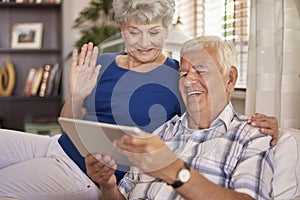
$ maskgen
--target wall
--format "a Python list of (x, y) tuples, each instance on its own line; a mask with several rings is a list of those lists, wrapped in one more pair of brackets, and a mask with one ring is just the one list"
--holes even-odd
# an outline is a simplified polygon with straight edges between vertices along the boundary
[(296, 5), (298, 13), (298, 17), (300, 18), (300, 1), (299, 0), (295, 0)]
[(231, 95), (231, 101), (236, 112), (240, 114), (245, 114), (245, 99), (246, 93), (245, 91), (235, 90)]
[[(63, 51), (64, 59), (73, 49), (73, 44), (75, 40), (79, 38), (79, 34), (77, 30), (72, 29), (72, 27), (74, 20), (78, 17), (81, 10), (89, 4), (89, 1), (85, 0), (86, 1), (80, 0), (64, 0), (63, 3), (63, 25), (62, 29), (63, 33)], [(67, 95), (68, 89), (68, 76), (71, 65), (71, 59), (67, 60), (64, 60), (64, 69), (62, 82), (63, 86), (63, 99), (65, 100)]]

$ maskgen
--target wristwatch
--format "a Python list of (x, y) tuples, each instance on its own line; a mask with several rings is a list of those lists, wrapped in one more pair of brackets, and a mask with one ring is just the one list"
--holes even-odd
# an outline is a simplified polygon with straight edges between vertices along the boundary
[(174, 183), (170, 184), (168, 185), (170, 185), (175, 189), (181, 186), (190, 179), (191, 175), (190, 170), (190, 166), (186, 163), (184, 161), (184, 168), (183, 168), (178, 172), (177, 179)]

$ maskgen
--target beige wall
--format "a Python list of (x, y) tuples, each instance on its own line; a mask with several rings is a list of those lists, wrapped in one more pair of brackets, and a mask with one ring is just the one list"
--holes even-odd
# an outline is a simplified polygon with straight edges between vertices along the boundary
[(236, 112), (240, 114), (245, 114), (245, 91), (235, 91), (231, 96), (231, 101)]
[[(63, 56), (66, 57), (73, 49), (73, 44), (76, 39), (79, 38), (79, 34), (78, 34), (77, 30), (72, 29), (73, 22), (78, 16), (80, 11), (89, 4), (89, 0), (64, 0), (63, 3), (63, 17), (62, 15), (63, 21), (63, 25), (62, 29), (63, 33)], [(71, 65), (71, 61), (67, 60), (64, 64), (64, 69), (62, 82), (63, 86), (63, 99), (65, 99), (68, 91), (68, 73)]]

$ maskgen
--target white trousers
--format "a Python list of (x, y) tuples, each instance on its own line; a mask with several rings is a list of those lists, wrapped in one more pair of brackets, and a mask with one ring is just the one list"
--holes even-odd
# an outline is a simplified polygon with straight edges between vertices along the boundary
[(0, 197), (11, 197), (19, 199), (27, 199), (33, 200), (35, 199), (44, 200), (79, 199), (77, 200), (94, 199), (100, 199), (100, 191), (97, 187), (64, 152), (58, 142), (59, 135), (51, 137), (4, 129), (0, 129)]

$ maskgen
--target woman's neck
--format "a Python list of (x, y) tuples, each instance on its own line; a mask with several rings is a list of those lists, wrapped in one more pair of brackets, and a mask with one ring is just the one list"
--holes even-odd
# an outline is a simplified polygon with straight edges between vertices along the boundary
[(154, 61), (148, 62), (146, 63), (140, 62), (136, 59), (132, 57), (127, 54), (125, 55), (121, 55), (117, 56), (116, 60), (117, 64), (121, 67), (129, 70), (133, 70), (139, 72), (148, 72), (153, 70), (159, 66), (165, 63), (165, 62), (167, 58), (162, 52)]

